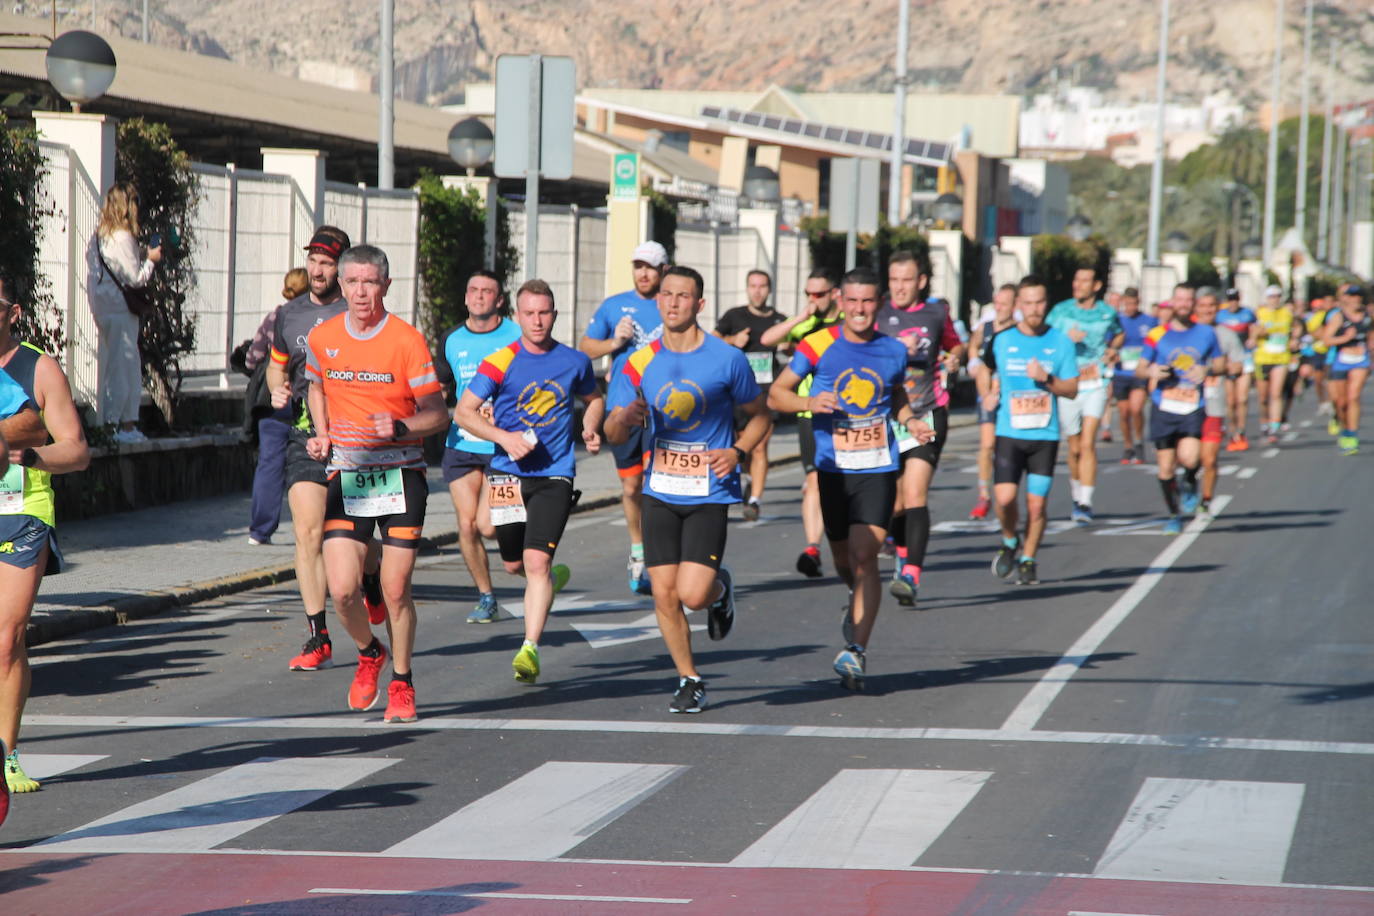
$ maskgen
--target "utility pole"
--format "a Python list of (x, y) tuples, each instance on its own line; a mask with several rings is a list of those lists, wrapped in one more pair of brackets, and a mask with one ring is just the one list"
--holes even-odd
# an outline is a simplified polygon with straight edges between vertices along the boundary
[(381, 0), (379, 56), (379, 96), (378, 189), (394, 189), (394, 37), (393, 33), (394, 17), (394, 0)]
[(1278, 138), (1280, 111), (1283, 30), (1285, 7), (1285, 0), (1277, 0), (1276, 5), (1272, 82), (1271, 87), (1271, 122), (1269, 131), (1265, 191), (1265, 204), (1262, 237), (1263, 263), (1268, 266), (1274, 240), (1276, 212)]
[(1336, 162), (1333, 174), (1332, 211), (1329, 246), (1330, 264), (1341, 265), (1343, 259), (1345, 214), (1344, 185), (1346, 166), (1346, 150), (1348, 138), (1344, 129), (1340, 129), (1336, 135)]
[(1302, 69), (1301, 74), (1301, 105), (1298, 162), (1295, 195), (1295, 226), (1299, 239), (1306, 244), (1306, 214), (1307, 168), (1309, 113), (1309, 71), (1313, 30), (1313, 0), (1307, 0), (1306, 5)]
[(905, 135), (905, 112), (908, 72), (909, 27), (910, 0), (899, 0), (899, 17), (894, 85), (894, 126), (890, 165), (888, 204), (888, 221), (891, 226), (899, 225), (901, 221), (902, 190), (904, 169)]
[(1331, 149), (1333, 137), (1334, 102), (1333, 79), (1336, 51), (1336, 44), (1333, 39), (1330, 46), (1330, 54), (1324, 92), (1326, 105), (1324, 123), (1323, 144), (1316, 251), (1317, 262), (1326, 262), (1330, 214), (1330, 187)]
[(142, 22), (141, 39), (144, 44), (148, 43), (149, 39), (149, 0), (143, 0), (142, 5)]
[(1159, 264), (1159, 243), (1162, 209), (1164, 161), (1166, 153), (1165, 134), (1166, 72), (1167, 64), (1170, 0), (1161, 0), (1161, 18), (1157, 70), (1157, 94), (1158, 106), (1156, 122), (1155, 157), (1152, 165), (1146, 262), (1152, 264)]

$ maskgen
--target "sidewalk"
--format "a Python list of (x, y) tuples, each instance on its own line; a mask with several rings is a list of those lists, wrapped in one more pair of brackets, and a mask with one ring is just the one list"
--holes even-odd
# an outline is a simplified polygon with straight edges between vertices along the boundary
[[(60, 542), (68, 564), (67, 572), (44, 580), (27, 632), (30, 647), (86, 630), (159, 614), (167, 609), (294, 578), (293, 559), (294, 540), (288, 511), (284, 506), (282, 522), (270, 545), (252, 546), (246, 538), (251, 495), (245, 494), (179, 503), (58, 525)], [(579, 454), (577, 485), (583, 493), (577, 513), (617, 504), (621, 488), (608, 450), (595, 457)], [(457, 542), (455, 511), (436, 467), (429, 471), (430, 494), (424, 531), (426, 540), (433, 547)], [(776, 429), (770, 448), (773, 465), (798, 460), (796, 428), (789, 423)], [(959, 410), (951, 415), (951, 429), (974, 424), (972, 410)]]

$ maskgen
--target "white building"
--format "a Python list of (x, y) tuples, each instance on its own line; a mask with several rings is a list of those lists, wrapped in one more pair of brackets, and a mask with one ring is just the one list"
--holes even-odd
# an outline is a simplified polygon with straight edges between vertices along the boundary
[[(1153, 160), (1153, 137), (1159, 108), (1152, 102), (1108, 103), (1099, 90), (1083, 87), (1071, 87), (1054, 94), (1039, 94), (1021, 111), (1019, 137), (1022, 155), (1038, 155), (1053, 158), (1077, 158), (1087, 154), (1111, 154), (1116, 146), (1130, 147), (1130, 165)], [(1166, 141), (1170, 158), (1210, 140), (1244, 120), (1246, 110), (1226, 92), (1211, 94), (1198, 105), (1165, 104)], [(1150, 141), (1143, 160), (1140, 149), (1147, 135)], [(1173, 137), (1177, 136), (1184, 141), (1176, 147)]]

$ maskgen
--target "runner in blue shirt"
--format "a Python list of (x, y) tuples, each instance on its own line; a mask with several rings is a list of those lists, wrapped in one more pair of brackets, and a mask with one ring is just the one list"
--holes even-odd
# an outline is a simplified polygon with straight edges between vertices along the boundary
[[(484, 483), (484, 475), (495, 449), (493, 443), (466, 432), (455, 421), (448, 432), (442, 463), (442, 474), (453, 501), (457, 518), (460, 550), (479, 594), (477, 605), (467, 617), (467, 623), (490, 623), (497, 619), (499, 608), (493, 592), (487, 552), (482, 537), (494, 537)], [(452, 404), (462, 395), (483, 359), (520, 338), (518, 324), (502, 317), (504, 300), (499, 277), (492, 271), (480, 269), (469, 278), (465, 293), (467, 320), (442, 338), (436, 361), (436, 374), (453, 396)]]
[(1097, 473), (1097, 438), (1099, 425), (1106, 413), (1109, 392), (1107, 367), (1115, 363), (1124, 336), (1117, 311), (1098, 298), (1104, 284), (1093, 267), (1078, 267), (1072, 278), (1073, 297), (1055, 305), (1046, 319), (1047, 325), (1064, 333), (1074, 344), (1079, 380), (1077, 396), (1059, 402), (1059, 421), (1068, 442), (1068, 465), (1070, 473), (1074, 521), (1082, 526), (1093, 521), (1092, 505)]
[[(1176, 534), (1182, 531), (1181, 510), (1192, 514), (1199, 504), (1197, 477), (1201, 459), (1201, 440), (1205, 416), (1202, 387), (1207, 376), (1225, 376), (1226, 361), (1213, 328), (1193, 322), (1193, 296), (1175, 297), (1175, 307), (1169, 323), (1150, 331), (1136, 374), (1150, 380), (1152, 407), (1150, 433), (1157, 455), (1157, 475), (1170, 516), (1165, 526), (1166, 533)], [(1181, 495), (1175, 472), (1178, 465), (1184, 468), (1185, 486)]]
[[(996, 412), (996, 435), (994, 449), (994, 498), (1003, 541), (991, 564), (994, 573), (1004, 579), (1016, 570), (1019, 584), (1030, 585), (1039, 583), (1035, 556), (1046, 526), (1048, 500), (1060, 436), (1058, 412), (1064, 398), (1072, 399), (1077, 393), (1079, 369), (1072, 340), (1046, 323), (1047, 299), (1045, 282), (1032, 274), (1022, 279), (1017, 288), (1016, 305), (1022, 316), (1016, 325), (995, 336), (987, 365), (993, 376), (983, 400), (984, 410)], [(1018, 488), (1023, 473), (1026, 478), (1026, 527), (1024, 541), (1018, 534)]]
[[(629, 354), (658, 339), (662, 333), (662, 324), (656, 299), (663, 272), (668, 263), (667, 252), (659, 242), (647, 241), (638, 246), (632, 254), (634, 288), (608, 298), (598, 307), (578, 348), (594, 360), (610, 355), (613, 359), (609, 379), (622, 369)], [(632, 430), (624, 442), (612, 446), (612, 451), (622, 488), (622, 507), (626, 520), (630, 544), (627, 574), (629, 589), (638, 594), (651, 594), (652, 588), (645, 566), (641, 519), (644, 442), (639, 431)]]
[(1156, 319), (1140, 310), (1139, 291), (1133, 287), (1123, 290), (1118, 318), (1122, 327), (1123, 338), (1112, 380), (1113, 395), (1119, 407), (1119, 420), (1124, 446), (1121, 464), (1141, 464), (1144, 458), (1144, 407), (1147, 396), (1148, 382), (1135, 375), (1146, 333), (1156, 325)]
[[(684, 607), (707, 608), (709, 638), (722, 640), (732, 629), (735, 611), (731, 574), (721, 563), (726, 540), (728, 506), (741, 500), (739, 466), (767, 433), (772, 422), (747, 358), (742, 351), (705, 331), (697, 321), (704, 304), (702, 276), (691, 268), (676, 265), (665, 272), (656, 298), (664, 326), (661, 338), (633, 353), (612, 380), (606, 434), (611, 443), (623, 442), (636, 432), (642, 435), (649, 457), (643, 502), (644, 549), (659, 625), (680, 680), (668, 710), (673, 713), (699, 713), (706, 704), (705, 685), (693, 660), (689, 628)], [(733, 421), (737, 407), (748, 418), (736, 439)]]
[[(811, 411), (822, 516), (838, 574), (852, 591), (843, 624), (845, 643), (832, 666), (846, 688), (861, 690), (866, 668), (866, 653), (878, 612), (882, 586), (877, 559), (894, 506), (900, 463), (896, 439), (888, 424), (892, 418), (922, 446), (934, 440), (936, 430), (913, 414), (904, 382), (908, 350), (902, 342), (879, 333), (874, 322), (880, 305), (878, 279), (872, 272), (861, 269), (848, 272), (841, 282), (842, 323), (807, 335), (799, 344), (789, 365), (769, 389), (769, 407), (788, 413)], [(808, 376), (813, 380), (807, 398), (797, 394), (798, 387)]]
[[(574, 396), (585, 404), (580, 436), (590, 454), (598, 453), (601, 443), (599, 431), (605, 405), (588, 357), (552, 339), (557, 314), (552, 290), (545, 281), (534, 279), (525, 282), (516, 295), (516, 318), (521, 330), (520, 339), (483, 360), (459, 401), (454, 419), (468, 432), (497, 445), (488, 472), (488, 501), (504, 566), (508, 574), (525, 576), (525, 641), (512, 663), (516, 680), (535, 683), (540, 672), (538, 644), (555, 595), (570, 579), (569, 568), (551, 564), (576, 498), (574, 489)], [(492, 420), (483, 414), (483, 403), (493, 401)]]

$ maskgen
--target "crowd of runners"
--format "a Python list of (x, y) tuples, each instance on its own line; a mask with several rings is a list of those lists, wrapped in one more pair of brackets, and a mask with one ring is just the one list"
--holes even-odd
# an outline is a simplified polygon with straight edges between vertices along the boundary
[[(703, 276), (650, 241), (633, 251), (634, 288), (603, 301), (575, 348), (553, 338), (558, 306), (547, 282), (529, 279), (507, 303), (498, 275), (479, 269), (466, 283), (465, 319), (431, 349), (421, 333), (385, 308), (390, 269), (385, 253), (325, 225), (306, 247), (307, 290), (271, 315), (268, 381), (273, 407), (290, 417), (284, 480), (296, 538), (295, 566), (308, 637), (290, 669), (315, 672), (334, 663), (325, 599), (358, 656), (346, 706), (368, 711), (385, 695), (385, 722), (417, 719), (412, 660), (417, 620), (411, 584), (427, 503), (425, 438), (445, 435), (441, 471), (457, 513), (460, 549), (479, 596), (466, 621), (486, 625), (500, 618), (485, 541), (494, 538), (505, 573), (524, 578), (524, 641), (511, 662), (515, 680), (535, 684), (541, 675), (539, 644), (556, 595), (572, 572), (554, 560), (577, 498), (576, 452), (611, 451), (621, 484), (629, 591), (650, 597), (677, 677), (668, 711), (697, 714), (707, 705), (705, 682), (693, 659), (689, 612), (704, 611), (710, 640), (725, 639), (735, 622), (734, 585), (725, 560), (729, 506), (740, 502), (745, 520), (759, 519), (774, 426), (785, 414), (795, 418), (803, 467), (801, 576), (820, 578), (828, 561), (848, 591), (833, 669), (847, 688), (861, 690), (882, 593), (917, 608), (931, 530), (930, 485), (948, 435), (953, 380), (969, 376), (979, 426), (975, 520), (995, 518), (1000, 534), (988, 547), (995, 576), (1034, 586), (1055, 467), (1064, 440), (1074, 523), (1092, 526), (1102, 444), (1120, 439), (1122, 464), (1155, 463), (1170, 533), (1211, 506), (1221, 451), (1247, 450), (1251, 388), (1259, 405), (1259, 436), (1277, 442), (1295, 402), (1310, 396), (1343, 454), (1355, 454), (1374, 329), (1363, 288), (1346, 284), (1331, 300), (1290, 301), (1273, 285), (1254, 310), (1235, 291), (1178, 284), (1169, 300), (1147, 308), (1134, 288), (1103, 296), (1104, 278), (1087, 266), (1074, 273), (1071, 297), (1052, 305), (1045, 281), (1033, 275), (1001, 288), (967, 331), (946, 301), (928, 296), (931, 268), (918, 254), (896, 251), (883, 271), (812, 272), (796, 315), (777, 310), (767, 272), (747, 276), (747, 302), (706, 325)], [(10, 335), (22, 307), (0, 284), (0, 746), (6, 778), (0, 820), (11, 792), (34, 791), (15, 750), (29, 679), (23, 632), (43, 575), (61, 569), (50, 476), (85, 468), (89, 454), (69, 387), (56, 361)]]

